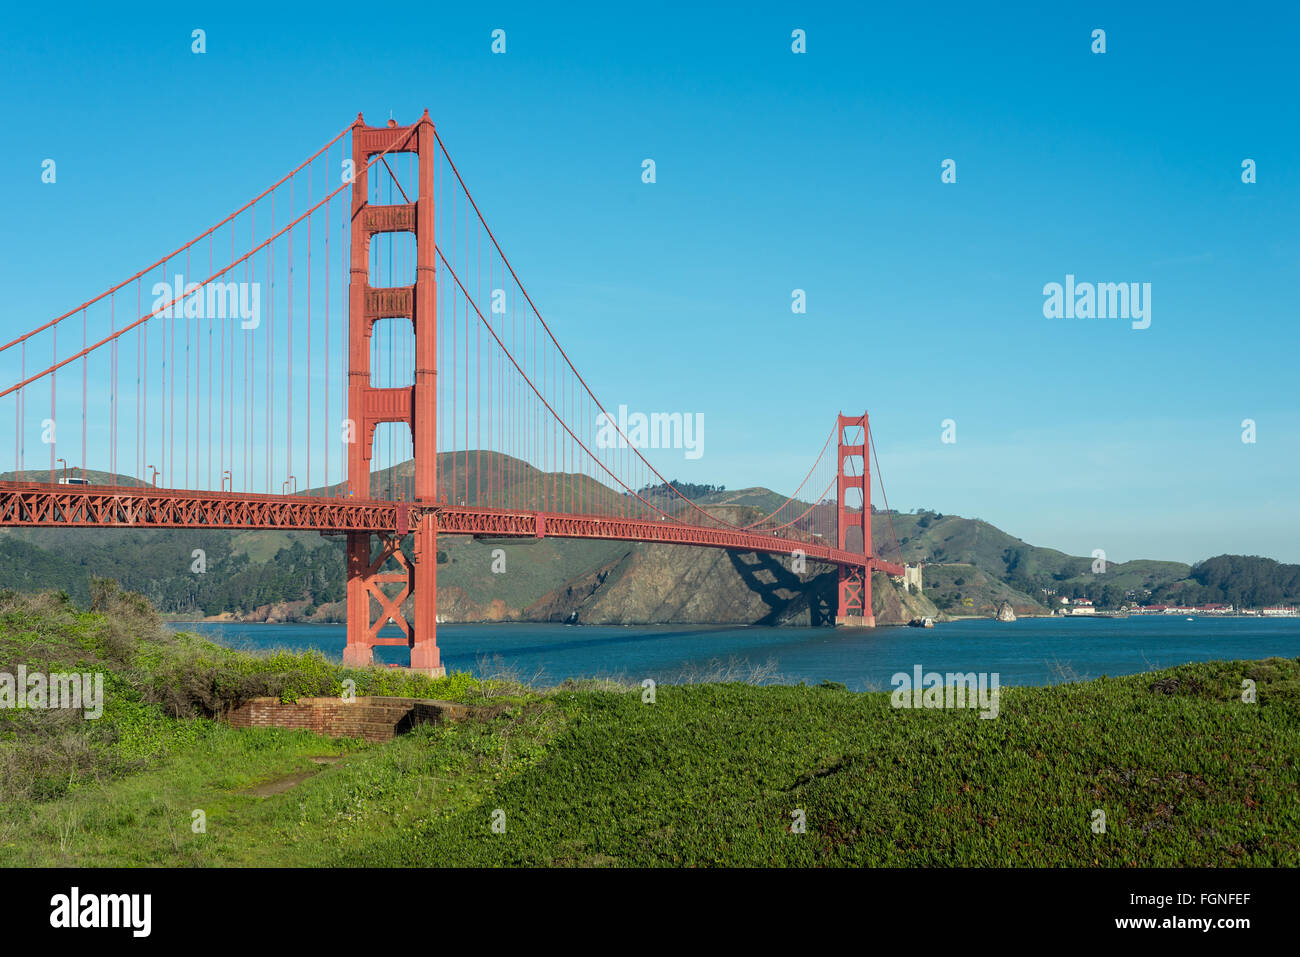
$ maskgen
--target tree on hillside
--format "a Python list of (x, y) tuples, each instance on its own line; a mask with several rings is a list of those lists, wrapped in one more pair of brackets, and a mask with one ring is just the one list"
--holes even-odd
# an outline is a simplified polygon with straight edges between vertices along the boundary
[(1156, 588), (1151, 595), (1152, 602), (1176, 602), (1190, 604), (1223, 603), (1241, 607), (1265, 607), (1279, 604), (1300, 602), (1300, 565), (1286, 564), (1258, 556), (1220, 555), (1203, 561), (1193, 566), (1187, 579)]

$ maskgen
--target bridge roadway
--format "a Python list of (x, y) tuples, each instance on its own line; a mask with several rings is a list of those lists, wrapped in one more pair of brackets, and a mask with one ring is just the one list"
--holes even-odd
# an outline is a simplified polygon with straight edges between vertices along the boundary
[(829, 546), (738, 529), (599, 515), (582, 515), (447, 505), (425, 506), (415, 503), (283, 495), (234, 494), (145, 487), (0, 482), (0, 527), (96, 527), (239, 529), (275, 529), (329, 532), (369, 531), (379, 534), (411, 529), (420, 516), (434, 511), (438, 532), (498, 537), (553, 537), (651, 542), (784, 554), (802, 550), (808, 559), (848, 567), (870, 565), (898, 578), (903, 575), (902, 565)]

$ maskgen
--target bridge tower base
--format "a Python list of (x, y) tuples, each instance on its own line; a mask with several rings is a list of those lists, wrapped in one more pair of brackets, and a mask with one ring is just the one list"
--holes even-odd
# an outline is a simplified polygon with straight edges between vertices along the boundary
[(875, 620), (870, 603), (871, 590), (869, 569), (847, 569), (841, 566), (839, 573), (837, 615), (835, 621), (836, 626), (875, 628)]
[[(374, 646), (410, 646), (410, 668), (433, 677), (445, 676), (436, 639), (437, 530), (435, 513), (429, 512), (422, 516), (414, 530), (414, 548), (409, 559), (401, 549), (402, 532), (377, 536), (379, 548), (375, 549), (370, 532), (349, 533), (347, 537), (347, 642), (343, 655), (344, 666), (362, 667), (374, 665)], [(380, 637), (379, 633), (390, 622), (402, 631), (402, 636)], [(408, 597), (413, 601), (413, 620), (407, 621), (401, 607)]]
[[(839, 566), (836, 625), (852, 627), (876, 627), (872, 606), (871, 567), (870, 482), (868, 447), (869, 440), (868, 417), (865, 412), (860, 416), (838, 415), (837, 544), (841, 550), (856, 551), (860, 545), (864, 564), (860, 567)], [(849, 502), (847, 493), (857, 489), (861, 496), (859, 502)], [(860, 430), (860, 439), (846, 437), (847, 430)], [(850, 507), (861, 508), (856, 517), (849, 515)], [(850, 541), (850, 531), (855, 531), (858, 541)]]

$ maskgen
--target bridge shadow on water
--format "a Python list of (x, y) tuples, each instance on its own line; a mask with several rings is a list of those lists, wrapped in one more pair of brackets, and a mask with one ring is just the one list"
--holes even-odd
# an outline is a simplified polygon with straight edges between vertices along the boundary
[[(507, 657), (529, 655), (548, 655), (556, 652), (577, 651), (631, 644), (704, 636), (745, 627), (736, 624), (686, 628), (677, 628), (648, 625), (609, 625), (585, 626), (580, 624), (568, 625), (549, 623), (540, 626), (536, 623), (521, 622), (517, 623), (504, 623), (505, 627), (527, 628), (534, 632), (540, 627), (572, 629), (576, 633), (573, 641), (546, 641), (534, 644), (505, 644), (506, 638), (495, 636), (490, 639), (493, 647), (477, 649), (472, 655), (458, 652), (450, 652), (443, 646), (443, 663), (469, 664), (482, 655)], [(628, 634), (580, 636), (586, 628), (626, 628)], [(455, 626), (443, 626), (440, 636), (446, 636), (446, 641), (456, 641)]]

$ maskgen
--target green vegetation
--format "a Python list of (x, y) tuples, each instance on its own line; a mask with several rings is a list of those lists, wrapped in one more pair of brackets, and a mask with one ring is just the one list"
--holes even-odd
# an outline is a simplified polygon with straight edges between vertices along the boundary
[[(63, 590), (83, 606), (90, 598), (91, 579), (100, 573), (139, 593), (162, 612), (213, 615), (229, 610), (248, 610), (276, 602), (306, 600), (317, 605), (344, 600), (345, 590), (343, 550), (340, 542), (305, 533), (270, 533), (280, 546), (269, 559), (257, 560), (236, 545), (248, 543), (252, 535), (215, 530), (61, 529), (34, 529), (0, 534), (0, 587), (18, 590), (51, 589)], [(196, 570), (197, 550), (202, 550), (201, 571)]]
[(1209, 603), (1227, 603), (1239, 607), (1265, 607), (1286, 603), (1300, 603), (1300, 565), (1280, 563), (1271, 559), (1252, 556), (1223, 555), (1208, 559), (1193, 566), (1187, 580), (1173, 583), (1158, 589), (1153, 597), (1154, 601), (1194, 604)]
[[(998, 718), (984, 721), (975, 710), (892, 709), (888, 692), (857, 694), (838, 686), (757, 686), (733, 683), (658, 687), (654, 703), (644, 703), (642, 689), (579, 682), (542, 692), (455, 677), (444, 683), (390, 676), (411, 692), (498, 702), (491, 718), (421, 728), (381, 746), (271, 729), (233, 729), (201, 716), (241, 684), (293, 694), (332, 688), (342, 668), (292, 655), (259, 660), (167, 636), (139, 599), (104, 588), (90, 613), (51, 597), (0, 597), (0, 655), (5, 662), (99, 665), (113, 674), (104, 718), (94, 723), (29, 711), (1, 714), (0, 863), (12, 865), (730, 865), (1297, 866), (1300, 860), (1300, 659), (1203, 663), (1134, 676), (1038, 688), (1003, 688)], [(1257, 703), (1240, 700), (1246, 677), (1258, 685)], [(1107, 816), (1104, 835), (1090, 828), (1096, 808)], [(191, 830), (196, 809), (206, 816), (206, 833)], [(796, 810), (806, 817), (806, 834), (792, 830)]]
[[(1089, 598), (1101, 609), (1115, 609), (1132, 602), (1229, 603), (1241, 608), (1283, 603), (1300, 603), (1300, 567), (1257, 557), (1221, 556), (1190, 566), (1181, 562), (1137, 560), (1122, 563), (1106, 562), (1104, 572), (1094, 572), (1094, 560), (1028, 544), (983, 521), (921, 510), (914, 514), (893, 514), (904, 557), (909, 561), (927, 559), (935, 563), (971, 565), (988, 577), (991, 588), (979, 588), (974, 595), (974, 608), (987, 607), (990, 600), (1010, 599), (1017, 609), (1038, 606), (1044, 611), (1054, 597)], [(935, 601), (938, 606), (958, 612), (963, 602), (952, 593), (953, 582), (932, 565), (926, 570), (925, 591), (930, 594), (932, 583), (936, 585)], [(872, 530), (878, 541), (887, 542), (888, 527), (876, 517)], [(1001, 595), (995, 582), (1009, 590)], [(969, 589), (963, 597), (973, 597)]]
[[(702, 484), (686, 482), (674, 478), (665, 483), (654, 483), (645, 485), (637, 490), (637, 495), (646, 502), (661, 508), (677, 508), (680, 504), (680, 495), (699, 502), (707, 497), (727, 491), (725, 485)], [(632, 495), (628, 491), (625, 496)]]
[(357, 695), (397, 695), (465, 701), (494, 690), (463, 673), (436, 680), (401, 669), (346, 669), (313, 652), (255, 655), (226, 649), (191, 635), (171, 633), (143, 597), (119, 590), (114, 582), (94, 581), (91, 611), (79, 610), (65, 594), (26, 595), (0, 591), (0, 671), (14, 674), (21, 663), (30, 673), (87, 672), (104, 674), (104, 711), (101, 718), (87, 721), (81, 711), (0, 708), (0, 803), (57, 798), (150, 766), (151, 761), (191, 749), (213, 735), (231, 733), (209, 720), (251, 697), (270, 695), (289, 702), (304, 696), (342, 694), (344, 679), (353, 679)]

